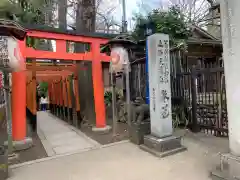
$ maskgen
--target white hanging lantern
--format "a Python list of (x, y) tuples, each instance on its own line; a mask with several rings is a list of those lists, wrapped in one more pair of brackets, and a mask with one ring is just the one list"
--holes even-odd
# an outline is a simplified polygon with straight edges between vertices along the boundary
[(20, 51), (19, 45), (18, 44), (18, 40), (13, 37), (9, 36), (0, 36), (0, 68), (3, 69), (9, 69), (14, 72), (25, 70), (25, 66), (24, 59)]
[(111, 66), (110, 71), (114, 73), (124, 72), (124, 68), (128, 68), (129, 60), (128, 52), (127, 51), (124, 47), (120, 46), (116, 46), (111, 49)]

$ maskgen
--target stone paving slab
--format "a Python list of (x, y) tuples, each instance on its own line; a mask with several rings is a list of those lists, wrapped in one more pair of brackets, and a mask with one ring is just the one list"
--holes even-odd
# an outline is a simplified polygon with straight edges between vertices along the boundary
[(46, 151), (49, 157), (50, 156), (60, 155), (62, 154), (74, 152), (84, 149), (91, 148), (99, 145), (100, 144), (96, 142), (87, 137), (82, 133), (78, 130), (69, 125), (65, 122), (61, 120), (47, 112), (38, 112), (37, 116), (38, 126), (38, 134)]
[(56, 153), (57, 154), (66, 154), (72, 152), (74, 153), (75, 152), (82, 149), (86, 149), (93, 147), (91, 145), (87, 146), (85, 144), (84, 148), (83, 148), (81, 144), (75, 144), (77, 145), (69, 144), (68, 146), (64, 145), (56, 147), (53, 149)]

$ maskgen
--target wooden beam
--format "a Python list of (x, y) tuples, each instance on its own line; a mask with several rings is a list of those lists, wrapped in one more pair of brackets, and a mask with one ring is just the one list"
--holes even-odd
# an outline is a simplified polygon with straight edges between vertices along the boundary
[[(27, 70), (36, 71), (50, 71), (48, 70), (53, 71), (68, 71), (75, 72), (77, 69), (75, 65), (71, 66), (42, 66), (36, 65), (35, 67), (31, 65), (28, 65), (26, 66)], [(80, 69), (83, 70), (83, 69), (84, 68)]]
[[(92, 61), (93, 57), (91, 52), (83, 53), (76, 53), (58, 52), (53, 52), (49, 51), (37, 50), (28, 47), (27, 49), (26, 47), (26, 56), (27, 58), (44, 59), (52, 59), (68, 61), (68, 60), (83, 61)], [(110, 56), (107, 55), (101, 52), (100, 57), (98, 60), (104, 62), (110, 62)]]
[(59, 81), (63, 78), (62, 77), (61, 75), (53, 75), (51, 76), (47, 75), (49, 76), (45, 75), (37, 75), (36, 78), (38, 82), (41, 81), (51, 81), (51, 82), (55, 81)]
[(83, 61), (81, 60), (87, 61), (91, 61), (92, 59), (92, 54), (91, 52), (85, 53), (76, 53), (58, 52), (53, 52), (49, 51), (37, 50), (28, 47), (27, 49), (26, 47), (26, 56), (27, 58), (44, 59), (48, 59), (65, 60), (72, 60)]
[(48, 32), (38, 31), (30, 30), (27, 32), (27, 36), (41, 38), (45, 39), (60, 40), (66, 40), (76, 42), (90, 42), (88, 43), (96, 42), (101, 44), (105, 44), (110, 40), (106, 38), (95, 37), (91, 37), (81, 36), (71, 35), (56, 33)]
[[(74, 66), (74, 64), (72, 63), (66, 64), (68, 63), (59, 63), (55, 64), (52, 62), (36, 62), (36, 65), (47, 66)], [(34, 63), (30, 62), (25, 63), (28, 65), (32, 65)]]

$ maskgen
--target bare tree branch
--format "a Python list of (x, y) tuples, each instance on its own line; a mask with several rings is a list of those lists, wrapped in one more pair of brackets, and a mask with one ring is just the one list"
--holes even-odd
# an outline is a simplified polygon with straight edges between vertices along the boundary
[[(209, 14), (210, 16), (209, 9), (211, 6), (209, 0), (172, 0), (168, 0), (170, 6), (171, 5), (177, 5), (180, 9), (184, 16), (187, 22), (196, 24), (197, 25), (202, 24), (204, 23), (204, 19), (208, 18)], [(212, 1), (214, 0), (210, 0)]]

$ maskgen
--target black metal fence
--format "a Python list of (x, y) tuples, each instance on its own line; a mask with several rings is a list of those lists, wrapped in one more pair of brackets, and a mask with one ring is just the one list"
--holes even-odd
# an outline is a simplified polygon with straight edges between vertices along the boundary
[[(171, 74), (172, 106), (173, 118), (175, 122), (177, 118), (177, 126), (181, 125), (188, 126), (195, 132), (201, 131), (205, 133), (220, 136), (228, 136), (228, 123), (226, 99), (225, 81), (224, 70), (221, 58), (217, 57), (205, 58), (201, 56), (199, 57), (188, 56), (187, 53), (177, 49), (175, 49), (170, 51), (171, 70), (170, 68)], [(131, 85), (131, 95), (132, 99), (139, 97), (146, 98), (146, 87), (147, 83), (146, 78), (146, 69), (145, 58), (139, 58), (142, 60), (133, 60), (131, 67)]]
[(141, 61), (140, 63), (135, 63), (131, 65), (130, 82), (131, 82), (130, 86), (131, 92), (131, 98), (134, 99), (137, 97), (140, 97), (144, 99), (146, 98), (146, 85), (147, 81), (146, 70), (146, 65), (145, 61)]
[(197, 70), (193, 69), (192, 76), (195, 80), (195, 84), (191, 84), (194, 88), (194, 92), (196, 95), (195, 99), (192, 98), (193, 103), (196, 113), (193, 120), (196, 121), (200, 129), (207, 133), (210, 133), (219, 136), (227, 136), (228, 134), (227, 108), (226, 99), (225, 81), (224, 70), (223, 68), (208, 68)]
[[(172, 84), (173, 113), (180, 106), (182, 107), (181, 111), (185, 112), (184, 117), (180, 117), (182, 121), (190, 127), (193, 131), (197, 132), (201, 131), (205, 133), (214, 135), (219, 136), (228, 136), (228, 119), (227, 114), (226, 95), (225, 84), (224, 67), (219, 67), (219, 63), (215, 63), (215, 65), (209, 66), (203, 66), (203, 69), (196, 66), (192, 66), (191, 68), (184, 68), (175, 65), (175, 70), (171, 72)], [(172, 58), (172, 60), (176, 61), (176, 58)], [(179, 58), (180, 56), (176, 56)]]

